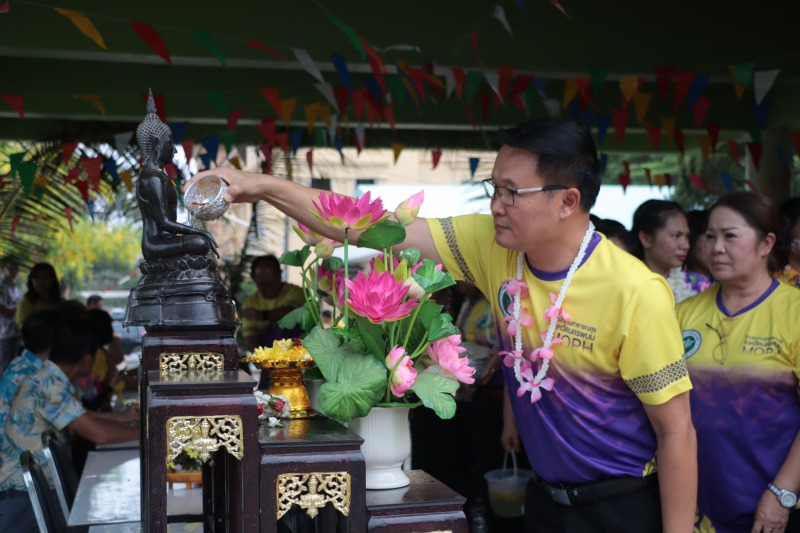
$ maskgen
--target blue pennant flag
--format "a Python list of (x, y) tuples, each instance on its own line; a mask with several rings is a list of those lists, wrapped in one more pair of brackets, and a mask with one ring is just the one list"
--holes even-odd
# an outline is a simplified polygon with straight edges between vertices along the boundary
[(608, 154), (604, 153), (600, 153), (600, 172), (601, 178), (605, 173), (605, 172), (608, 162)]
[(90, 201), (86, 203), (87, 211), (92, 221), (96, 220), (95, 219), (95, 213), (94, 209), (95, 203), (94, 201)]
[(581, 116), (580, 105), (577, 98), (574, 98), (568, 105), (568, 110), (570, 114), (571, 120), (577, 123), (581, 123)]
[(207, 153), (205, 153), (200, 155), (200, 157), (201, 161), (206, 169), (210, 169), (211, 167), (211, 163), (212, 159), (210, 155)]
[(189, 124), (188, 120), (183, 122), (169, 124), (170, 129), (171, 128), (173, 139), (175, 143), (179, 143), (182, 141), (185, 131)]
[(709, 77), (706, 75), (695, 75), (692, 81), (692, 84), (687, 94), (686, 101), (690, 109), (693, 108), (698, 99), (701, 97), (708, 83)]
[(475, 173), (479, 164), (480, 159), (477, 157), (470, 157), (469, 160), (471, 175), (473, 178), (475, 175)]
[(370, 75), (362, 77), (362, 81), (368, 89), (375, 99), (375, 100), (379, 106), (382, 105), (382, 99), (379, 86), (376, 79), (373, 75)]
[(787, 158), (785, 150), (781, 146), (776, 146), (775, 149), (776, 154), (783, 170), (789, 170), (789, 163)]
[(760, 130), (764, 130), (768, 121), (770, 111), (771, 111), (771, 100), (762, 100), (761, 104), (757, 104), (753, 100), (753, 106), (757, 125)]
[(343, 86), (348, 89), (348, 93), (353, 93), (353, 88), (348, 67), (344, 58), (342, 55), (333, 52), (330, 57)]
[(103, 158), (103, 169), (111, 175), (114, 181), (114, 183), (118, 185), (121, 184), (121, 179), (118, 173), (117, 168), (116, 162), (114, 160), (107, 158)]
[(333, 142), (333, 146), (336, 148), (339, 153), (342, 165), (343, 163), (344, 165), (345, 161), (345, 160), (343, 152), (343, 145), (341, 137), (336, 137)]
[(201, 156), (201, 160), (205, 163), (206, 168), (210, 168), (209, 162), (213, 161), (216, 165), (216, 161), (219, 149), (220, 141), (220, 137), (217, 135), (201, 138), (199, 142), (206, 150), (207, 159)]
[(591, 134), (592, 121), (593, 117), (593, 112), (591, 108), (587, 107), (583, 115), (583, 123), (586, 130)]
[(515, 0), (515, 4), (517, 7), (522, 13), (529, 25), (530, 23), (531, 25), (531, 20), (526, 9), (525, 2), (524, 0)]
[(597, 143), (598, 147), (602, 144), (612, 120), (610, 116), (598, 114), (595, 118), (595, 122), (597, 127)]
[(293, 157), (296, 157), (299, 148), (302, 141), (303, 132), (303, 128), (295, 128), (290, 135), (291, 149), (293, 153)]
[(720, 177), (723, 184), (728, 191), (733, 191), (733, 183), (732, 176), (728, 173), (721, 173)]
[(536, 88), (536, 90), (542, 98), (546, 98), (547, 96), (545, 89), (546, 80), (543, 77), (535, 76), (532, 81), (532, 85)]

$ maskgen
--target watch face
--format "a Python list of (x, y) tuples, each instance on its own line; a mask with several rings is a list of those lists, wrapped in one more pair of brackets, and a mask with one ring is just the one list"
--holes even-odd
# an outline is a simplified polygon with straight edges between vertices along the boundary
[(786, 508), (795, 508), (797, 501), (796, 495), (788, 491), (784, 491), (780, 498), (781, 505)]

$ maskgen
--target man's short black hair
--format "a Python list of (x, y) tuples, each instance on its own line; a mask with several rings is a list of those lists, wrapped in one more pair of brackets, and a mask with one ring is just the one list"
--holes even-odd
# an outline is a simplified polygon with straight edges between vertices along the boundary
[(54, 363), (73, 365), (78, 363), (87, 355), (94, 355), (99, 345), (91, 324), (85, 317), (65, 317), (61, 323), (55, 334), (50, 354), (50, 360)]
[(100, 295), (96, 294), (92, 294), (87, 298), (86, 305), (88, 306), (93, 304), (99, 302), (103, 301), (103, 297)]
[(61, 316), (57, 311), (51, 310), (34, 312), (24, 320), (21, 329), (21, 335), (24, 347), (35, 354), (43, 353), (51, 348), (54, 336), (61, 323)]
[(271, 254), (267, 255), (259, 256), (253, 259), (251, 263), (250, 270), (251, 277), (255, 275), (255, 272), (258, 266), (267, 266), (275, 268), (279, 273), (281, 269), (280, 263), (276, 256)]

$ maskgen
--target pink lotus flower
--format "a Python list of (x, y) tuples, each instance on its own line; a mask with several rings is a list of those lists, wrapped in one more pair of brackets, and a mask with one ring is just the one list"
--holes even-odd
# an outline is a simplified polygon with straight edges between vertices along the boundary
[(420, 191), (399, 204), (394, 212), (396, 220), (405, 226), (408, 226), (416, 220), (419, 210), (424, 198), (424, 191)]
[(387, 216), (387, 212), (384, 208), (380, 198), (370, 203), (370, 193), (368, 192), (358, 199), (332, 193), (321, 192), (318, 198), (319, 203), (312, 200), (314, 208), (309, 211), (320, 220), (327, 223), (336, 228), (353, 229), (359, 230), (367, 228), (375, 224)]
[(344, 303), (344, 270), (340, 269), (334, 273), (333, 271), (320, 265), (318, 271), (317, 277), (318, 281), (318, 288), (335, 296), (336, 300), (336, 305), (341, 307)]
[(310, 246), (314, 246), (324, 238), (322, 235), (311, 230), (306, 226), (300, 223), (296, 224), (298, 225), (293, 225), (292, 228), (305, 244)]
[(390, 388), (393, 395), (397, 397), (402, 397), (407, 389), (412, 387), (417, 376), (417, 371), (413, 368), (413, 362), (409, 356), (405, 355), (405, 348), (402, 346), (395, 346), (389, 353), (385, 359), (385, 364), (390, 372), (395, 368), (394, 372), (391, 377)]
[(379, 324), (386, 321), (393, 321), (407, 317), (419, 303), (415, 298), (405, 301), (409, 288), (405, 286), (390, 273), (373, 271), (366, 275), (360, 271), (354, 281), (345, 279), (344, 281), (350, 292), (350, 297), (346, 303), (349, 308), (358, 315), (368, 318), (372, 323)]
[(462, 358), (458, 355), (467, 350), (460, 345), (461, 341), (461, 335), (452, 335), (443, 339), (434, 342), (426, 348), (428, 355), (435, 364), (426, 370), (435, 372), (447, 377), (469, 384), (475, 383), (472, 377), (476, 369), (469, 366), (469, 360), (465, 357)]

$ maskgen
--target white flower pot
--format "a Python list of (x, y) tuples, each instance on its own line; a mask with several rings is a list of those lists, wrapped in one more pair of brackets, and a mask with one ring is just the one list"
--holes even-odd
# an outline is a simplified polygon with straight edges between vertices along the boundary
[(402, 470), (403, 463), (411, 454), (411, 443), (409, 421), (409, 407), (373, 407), (366, 417), (356, 419), (349, 423), (349, 428), (363, 438), (364, 442), (361, 447), (366, 462), (366, 489), (392, 489), (408, 486), (411, 482)]

